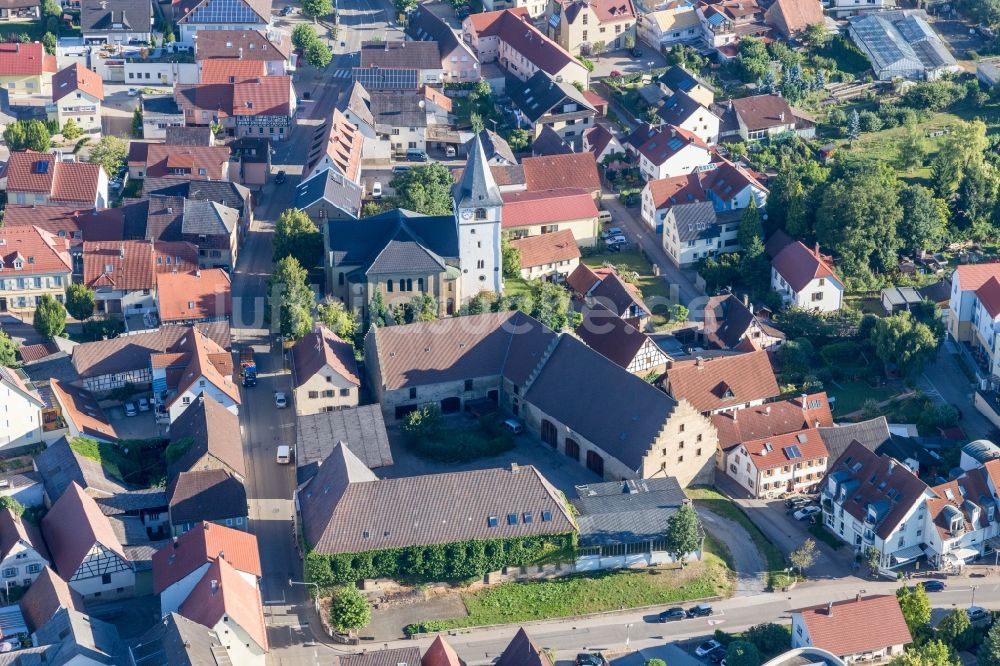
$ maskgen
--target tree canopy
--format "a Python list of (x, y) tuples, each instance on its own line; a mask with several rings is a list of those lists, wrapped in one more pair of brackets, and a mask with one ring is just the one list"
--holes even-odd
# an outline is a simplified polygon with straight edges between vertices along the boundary
[(90, 149), (89, 162), (101, 165), (110, 178), (114, 178), (125, 164), (128, 153), (128, 142), (123, 138), (111, 135), (104, 135), (94, 147)]
[(276, 261), (269, 284), (269, 299), (272, 327), (277, 319), (277, 332), (286, 339), (298, 340), (311, 330), (313, 320), (312, 313), (314, 302), (314, 295), (307, 283), (307, 272), (292, 255)]
[(394, 204), (399, 208), (427, 215), (450, 215), (453, 211), (451, 190), (455, 180), (448, 168), (442, 163), (435, 162), (429, 164), (417, 166), (407, 172), (396, 175), (390, 184), (394, 191)]
[(64, 332), (67, 312), (64, 306), (50, 294), (45, 294), (37, 301), (33, 322), (33, 328), (44, 338), (49, 339), (59, 336)]
[(735, 640), (730, 642), (727, 648), (726, 661), (727, 666), (760, 666), (761, 662), (760, 654), (756, 646), (750, 642), (739, 640)]
[(666, 550), (675, 560), (683, 562), (683, 558), (700, 547), (702, 538), (700, 521), (694, 509), (688, 504), (683, 504), (668, 520), (668, 527), (666, 537)]
[(342, 632), (349, 632), (361, 629), (368, 625), (371, 619), (371, 609), (367, 598), (361, 591), (354, 587), (344, 587), (337, 590), (331, 603), (329, 619), (332, 626)]
[(340, 300), (328, 299), (317, 306), (317, 319), (320, 321), (336, 335), (342, 339), (349, 341), (353, 340), (358, 327), (358, 323), (356, 313), (346, 308)]
[(17, 365), (16, 351), (17, 347), (11, 337), (4, 332), (0, 330), (0, 366), (11, 367)]
[(4, 140), (10, 150), (15, 151), (32, 150), (38, 152), (47, 152), (51, 145), (51, 135), (45, 123), (40, 120), (19, 120), (7, 126), (3, 134)]
[(72, 283), (67, 287), (65, 300), (68, 313), (75, 319), (79, 321), (83, 321), (90, 318), (93, 314), (95, 306), (95, 292), (82, 283)]
[(896, 594), (898, 603), (911, 634), (917, 634), (930, 624), (931, 616), (931, 606), (930, 601), (921, 584), (912, 589), (905, 587), (898, 588)]
[(290, 208), (281, 213), (276, 223), (273, 241), (273, 259), (277, 261), (287, 256), (294, 256), (300, 265), (308, 269), (316, 266), (322, 257), (323, 245), (320, 231), (310, 217), (301, 210)]
[(870, 338), (875, 353), (884, 363), (895, 364), (903, 375), (912, 376), (921, 372), (926, 364), (933, 359), (940, 341), (928, 325), (915, 319), (910, 311), (877, 319)]

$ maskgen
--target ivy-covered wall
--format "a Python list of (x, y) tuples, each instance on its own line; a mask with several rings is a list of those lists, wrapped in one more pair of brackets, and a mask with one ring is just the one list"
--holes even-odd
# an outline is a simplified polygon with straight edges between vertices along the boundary
[(416, 546), (394, 549), (327, 555), (310, 550), (305, 559), (305, 579), (325, 587), (353, 583), (360, 579), (385, 578), (427, 581), (468, 580), (508, 566), (521, 566), (533, 563), (557, 551), (574, 549), (576, 544), (576, 533), (557, 535), (488, 540), (473, 540), (442, 545)]

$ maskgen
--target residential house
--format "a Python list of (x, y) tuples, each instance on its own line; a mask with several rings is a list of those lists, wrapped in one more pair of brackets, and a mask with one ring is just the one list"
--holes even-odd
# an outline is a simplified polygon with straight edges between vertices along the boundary
[(173, 19), (179, 26), (178, 40), (184, 44), (193, 45), (199, 42), (194, 35), (205, 30), (220, 31), (256, 31), (268, 34), (272, 19), (272, 5), (270, 0), (181, 0), (173, 5)]
[(743, 141), (755, 141), (781, 135), (787, 132), (793, 133), (801, 138), (810, 139), (815, 136), (815, 120), (798, 110), (791, 107), (782, 96), (775, 94), (763, 94), (731, 100), (719, 110), (722, 120), (719, 137), (739, 136)]
[(887, 419), (883, 416), (855, 423), (845, 423), (831, 427), (819, 426), (818, 429), (830, 455), (830, 461), (836, 461), (850, 445), (856, 441), (869, 450), (877, 454), (888, 454), (902, 461), (909, 466), (912, 462), (916, 468), (919, 464), (916, 460), (908, 460), (907, 456), (900, 451), (901, 447), (896, 446), (897, 441), (909, 438), (894, 438), (889, 429)]
[(769, 317), (754, 312), (753, 306), (745, 296), (742, 300), (734, 294), (728, 293), (708, 298), (702, 313), (704, 341), (714, 348), (744, 352), (761, 350), (773, 351), (783, 343), (786, 337), (783, 332), (774, 327)]
[(622, 280), (613, 268), (592, 269), (582, 262), (567, 278), (567, 283), (577, 300), (589, 306), (598, 303), (605, 307), (637, 329), (642, 330), (646, 328), (652, 312), (644, 302), (638, 288)]
[(0, 435), (0, 449), (11, 449), (38, 444), (43, 441), (42, 422), (42, 411), (46, 406), (41, 396), (24, 371), (14, 368), (0, 367), (0, 422), (4, 426)]
[(691, 173), (711, 162), (712, 156), (710, 147), (696, 134), (680, 128), (666, 125), (655, 128), (645, 123), (628, 136), (627, 144), (639, 158), (639, 171), (645, 181), (656, 180)]
[(37, 629), (31, 636), (33, 645), (39, 647), (29, 648), (29, 652), (40, 653), (41, 663), (54, 664), (113, 664), (116, 657), (123, 648), (116, 628), (111, 624), (87, 615), (82, 611), (61, 607), (47, 623)]
[(764, 18), (765, 22), (779, 32), (786, 40), (799, 37), (811, 26), (825, 24), (825, 17), (822, 6), (819, 0), (777, 0), (765, 11)]
[(248, 529), (248, 507), (246, 490), (242, 482), (224, 468), (180, 472), (167, 486), (168, 511), (172, 535), (177, 537), (206, 522), (214, 523), (241, 530)]
[(526, 280), (543, 279), (552, 279), (558, 276), (566, 277), (579, 265), (580, 251), (571, 229), (562, 229), (557, 231), (533, 236), (526, 236), (512, 239), (509, 244), (519, 252), (521, 277)]
[(243, 60), (210, 59), (202, 61), (199, 67), (199, 78), (197, 83), (204, 84), (223, 84), (251, 80), (267, 76), (266, 65), (264, 61), (251, 59)]
[(725, 454), (726, 474), (753, 497), (760, 499), (778, 498), (786, 494), (813, 493), (825, 475), (829, 458), (829, 454), (817, 428), (809, 428), (780, 435), (744, 441)]
[(738, 237), (739, 219), (731, 216), (721, 220), (717, 215), (713, 205), (708, 202), (681, 203), (669, 208), (664, 218), (663, 227), (662, 245), (668, 256), (677, 266), (690, 266), (696, 263), (702, 258), (740, 250)]
[(63, 206), (8, 203), (5, 208), (4, 223), (5, 227), (37, 227), (61, 239), (68, 239), (70, 256), (76, 270), (79, 270), (79, 255), (83, 241), (109, 241), (122, 239), (124, 231), (124, 219), (119, 209), (83, 210), (76, 206)]
[(163, 178), (193, 180), (230, 181), (230, 149), (225, 146), (179, 146), (167, 144), (147, 144), (148, 148), (144, 167), (140, 171), (136, 178)]
[(34, 458), (34, 466), (43, 481), (43, 501), (45, 506), (50, 506), (62, 497), (70, 486), (75, 484), (93, 498), (107, 498), (128, 492), (128, 488), (120, 481), (112, 476), (99, 462), (83, 456), (76, 451), (67, 438), (63, 437), (52, 444)]
[[(49, 390), (54, 400), (54, 408), (58, 410), (58, 414), (67, 430), (66, 435), (71, 440), (78, 437), (114, 444), (118, 442), (118, 434), (93, 393), (84, 388), (52, 378), (49, 383)], [(87, 482), (81, 482), (82, 487), (87, 488)]]
[(31, 586), (26, 590), (18, 603), (26, 625), (29, 632), (33, 633), (48, 623), (60, 610), (67, 609), (80, 612), (84, 612), (84, 601), (80, 594), (59, 577), (50, 566), (43, 566)]
[(771, 287), (781, 295), (783, 302), (798, 307), (826, 312), (840, 310), (844, 289), (843, 283), (833, 270), (829, 259), (820, 254), (818, 244), (813, 250), (807, 247), (798, 240), (784, 247), (772, 260)]
[(711, 107), (715, 100), (715, 90), (711, 85), (679, 65), (673, 65), (657, 78), (657, 84), (668, 97), (678, 92), (683, 92), (703, 106)]
[(292, 390), (295, 405), (296, 417), (358, 406), (361, 381), (352, 344), (341, 339), (322, 324), (317, 323), (311, 331), (300, 339), (291, 349)]
[(567, 83), (557, 81), (545, 72), (540, 70), (523, 82), (514, 79), (507, 87), (519, 123), (531, 129), (533, 137), (538, 138), (544, 129), (551, 130), (570, 145), (579, 148), (582, 144), (582, 134), (594, 124), (596, 111), (575, 87)]
[(408, 21), (405, 31), (407, 37), (412, 40), (436, 43), (440, 60), (441, 78), (442, 83), (455, 83), (476, 81), (480, 79), (479, 61), (471, 47), (459, 38), (454, 31), (446, 22), (431, 11), (420, 5), (408, 16)]
[(746, 209), (752, 202), (759, 208), (765, 208), (769, 190), (762, 185), (757, 176), (739, 164), (725, 160), (718, 160), (699, 172), (699, 178), (707, 196), (715, 208), (716, 212), (721, 214)]
[(538, 646), (528, 635), (522, 627), (501, 654), (495, 663), (496, 666), (554, 666), (553, 662), (545, 651)]
[[(438, 402), (445, 413), (459, 412), (467, 402), (486, 398), (498, 402), (503, 409), (525, 420), (527, 428), (539, 434), (543, 442), (607, 480), (672, 475), (684, 486), (711, 473), (711, 461), (716, 445), (715, 430), (688, 402), (678, 402), (569, 335), (558, 336), (523, 313), (506, 312), (383, 328), (373, 327), (366, 337), (366, 368), (386, 418), (399, 419), (427, 402)], [(605, 410), (582, 410), (570, 393), (585, 382), (605, 386)], [(620, 415), (617, 420), (604, 419), (607, 410)], [(681, 453), (685, 439), (691, 446)]]
[(23, 43), (17, 41), (0, 44), (0, 87), (6, 90), (11, 97), (40, 95), (46, 97), (51, 95), (51, 84), (53, 76), (57, 72), (56, 58), (45, 54), (44, 48), (41, 42)]
[(153, 369), (154, 401), (157, 411), (165, 411), (169, 419), (172, 424), (186, 409), (202, 395), (209, 395), (230, 411), (237, 415), (241, 401), (238, 388), (232, 379), (233, 365), (231, 354), (195, 326), (184, 326), (182, 336), (174, 346), (175, 352), (153, 355), (150, 359)]
[[(128, 239), (145, 239), (166, 244), (184, 243), (196, 249), (196, 260), (190, 269), (177, 266), (169, 255), (162, 257), (162, 266), (170, 270), (191, 270), (198, 267), (229, 267), (234, 265), (239, 243), (249, 224), (244, 212), (249, 210), (249, 201), (244, 201), (243, 196), (249, 197), (249, 191), (237, 184), (217, 181), (187, 181), (167, 179), (151, 179), (154, 188), (159, 187), (158, 192), (172, 192), (170, 196), (155, 194), (146, 199), (126, 199), (120, 210), (124, 218), (124, 229), (121, 235)], [(233, 206), (224, 205), (221, 201)]]
[(151, 44), (154, 17), (151, 0), (82, 0), (80, 6), (80, 22), (82, 35), (86, 44), (110, 44), (125, 45), (136, 42)]
[(184, 113), (185, 125), (209, 125), (213, 123), (220, 123), (229, 135), (236, 137), (265, 137), (273, 141), (283, 141), (290, 132), (297, 102), (289, 75), (259, 76), (241, 79), (232, 76), (228, 82), (218, 83), (176, 84), (174, 90), (175, 100)]
[(670, 359), (652, 339), (600, 303), (584, 307), (582, 321), (575, 331), (576, 335), (591, 348), (628, 371), (641, 377), (658, 376), (665, 370)]
[[(709, 201), (698, 171), (669, 178), (649, 180), (642, 189), (641, 196), (641, 219), (659, 235), (663, 234), (664, 222), (668, 213), (674, 206)], [(668, 240), (664, 236), (664, 244)]]
[(230, 274), (225, 270), (216, 268), (183, 272), (160, 273), (156, 277), (156, 302), (159, 319), (162, 324), (187, 325), (217, 321), (228, 321), (232, 315), (232, 299)]
[(514, 77), (524, 82), (539, 70), (543, 70), (557, 81), (588, 87), (588, 72), (579, 61), (564, 48), (544, 35), (527, 21), (528, 11), (508, 9), (471, 15), (463, 20), (463, 40), (474, 48), (481, 65), (496, 62)]
[(1000, 476), (1000, 461), (989, 461), (980, 467), (966, 471), (950, 481), (935, 486), (930, 489), (933, 496), (927, 498), (926, 553), (928, 563), (941, 570), (958, 572), (967, 564), (983, 556), (988, 549), (996, 551), (998, 528), (997, 503), (995, 494)]
[(210, 60), (222, 60), (230, 62), (238, 60), (256, 60), (264, 63), (267, 76), (290, 74), (295, 68), (295, 60), (290, 39), (286, 34), (276, 31), (263, 32), (256, 29), (242, 29), (240, 30), (203, 30), (196, 41), (195, 48), (195, 59), (199, 66)]
[(168, 476), (172, 478), (182, 472), (223, 469), (243, 482), (247, 474), (238, 417), (210, 396), (203, 396), (179, 416), (170, 426), (169, 432), (172, 444), (182, 452), (168, 466)]
[[(186, 353), (189, 339), (184, 336), (191, 329), (183, 326), (165, 326), (153, 331), (89, 343), (81, 343), (72, 349), (72, 366), (78, 381), (91, 391), (102, 394), (130, 383), (137, 387), (148, 387), (154, 382), (150, 356), (165, 353)], [(223, 349), (230, 346), (229, 322), (212, 322), (195, 326)]]
[(339, 168), (335, 166), (326, 168), (302, 181), (296, 188), (293, 207), (304, 212), (319, 226), (329, 220), (342, 220), (353, 221), (359, 219), (364, 191), (362, 186), (342, 173)]
[(855, 44), (870, 61), (876, 78), (885, 81), (901, 78), (920, 80), (936, 80), (945, 75), (962, 71), (955, 58), (941, 38), (928, 23), (926, 13), (921, 10), (901, 10), (872, 14), (852, 16), (848, 18), (849, 28), (848, 33)]
[(563, 230), (571, 231), (574, 240), (578, 246), (595, 246), (599, 241), (599, 212), (589, 192), (579, 188), (561, 188), (561, 189), (526, 192), (512, 192), (502, 193), (503, 208), (501, 224), (504, 235), (512, 239), (516, 239), (554, 233)]
[(0, 10), (0, 21), (7, 22), (12, 22), (33, 21), (41, 18), (40, 6), (41, 4), (39, 0), (8, 0)]
[(86, 209), (107, 207), (108, 200), (108, 176), (100, 165), (81, 162), (66, 162), (58, 160), (54, 154), (44, 154), (28, 150), (11, 153), (6, 168), (8, 202), (18, 204), (53, 205), (71, 205)]
[(183, 180), (168, 178), (146, 177), (143, 182), (143, 192), (146, 197), (154, 198), (158, 196), (216, 202), (238, 211), (240, 216), (240, 230), (242, 235), (248, 229), (253, 218), (251, 194), (247, 188), (237, 183), (223, 181)]
[(639, 14), (636, 24), (637, 36), (639, 40), (658, 51), (672, 49), (675, 44), (688, 44), (695, 43), (702, 38), (702, 30), (699, 18), (692, 5), (686, 4), (679, 8), (670, 8)]
[(72, 265), (68, 249), (68, 241), (33, 226), (0, 226), (0, 313), (14, 313), (24, 316), (33, 312), (39, 299), (47, 295), (64, 302), (65, 288), (71, 283)]
[(346, 443), (369, 470), (391, 466), (393, 461), (380, 404), (371, 404), (301, 416), (296, 419), (296, 453), (295, 457), (297, 485), (301, 486), (315, 475), (323, 461), (330, 455), (338, 442)]
[(361, 45), (359, 67), (353, 69), (354, 80), (361, 83), (368, 91), (383, 90), (415, 90), (425, 84), (442, 84), (443, 74), (442, 62), (436, 44), (428, 41), (408, 42), (404, 40), (386, 40), (373, 42), (365, 42)]
[(863, 5), (857, 0), (828, 0), (826, 4), (828, 12), (833, 18), (841, 18), (856, 14), (864, 14), (895, 9), (897, 5), (896, 0), (869, 0)]
[(758, 36), (767, 33), (769, 29), (764, 23), (763, 10), (755, 0), (718, 0), (698, 4), (695, 9), (702, 26), (703, 38), (709, 47), (714, 47), (723, 58), (732, 58), (738, 54), (737, 44), (744, 36)]
[(38, 527), (28, 522), (8, 508), (0, 511), (0, 578), (6, 587), (13, 585), (28, 589), (50, 563), (50, 557)]
[(705, 143), (711, 145), (718, 141), (721, 120), (706, 107), (683, 91), (678, 91), (664, 101), (658, 110), (658, 116), (665, 123), (691, 132), (700, 138)]
[(79, 63), (75, 63), (53, 75), (52, 81), (52, 103), (47, 109), (49, 120), (55, 121), (62, 129), (71, 118), (84, 133), (100, 133), (102, 128), (101, 121), (101, 105), (104, 99), (103, 82), (99, 75)]
[(902, 311), (910, 311), (911, 307), (917, 306), (923, 302), (924, 298), (916, 287), (890, 287), (888, 288), (883, 288), (880, 293), (880, 299), (884, 312), (890, 316)]
[(337, 170), (349, 180), (355, 183), (360, 183), (361, 160), (365, 140), (362, 131), (348, 119), (345, 114), (338, 109), (334, 109), (331, 118), (321, 128), (322, 135), (313, 143), (303, 173), (303, 182), (328, 168)]
[(759, 406), (781, 394), (767, 351), (761, 350), (742, 354), (726, 355), (682, 361), (674, 360), (668, 365), (665, 381), (665, 387), (668, 394), (678, 400), (686, 400), (699, 411), (707, 415)]
[(256, 587), (262, 574), (262, 570), (256, 537), (250, 533), (203, 521), (153, 554), (153, 593), (160, 596), (161, 615), (165, 616), (177, 611), (214, 563), (221, 559), (227, 561), (249, 585)]
[(543, 156), (523, 158), (521, 166), (523, 170), (525, 189), (529, 192), (575, 188), (583, 189), (590, 192), (596, 203), (601, 195), (601, 183), (594, 153), (584, 152), (564, 155)]
[(595, 157), (598, 162), (602, 162), (608, 157), (614, 155), (625, 155), (625, 149), (619, 141), (605, 125), (595, 124), (594, 126), (583, 133), (583, 151), (591, 152)]
[(94, 500), (76, 482), (72, 482), (42, 520), (41, 530), (59, 576), (74, 590), (86, 599), (131, 596), (135, 582), (135, 572), (111, 526), (109, 519), (102, 512)]
[(427, 150), (427, 127), (438, 120), (446, 122), (445, 118), (435, 119), (434, 114), (423, 99), (412, 91), (383, 91), (370, 91), (370, 111), (372, 115), (377, 140), (388, 142), (393, 156), (404, 156), (407, 150)]
[(963, 472), (978, 468), (983, 466), (988, 462), (995, 459), (1000, 459), (1000, 447), (988, 440), (983, 439), (973, 441), (965, 445), (961, 449), (961, 453), (959, 466)]
[[(197, 246), (198, 250), (198, 265), (203, 268), (223, 268), (230, 271), (236, 265), (242, 232), (240, 221), (241, 216), (238, 209), (213, 201), (185, 198), (183, 202), (183, 217), (181, 225), (181, 239)], [(175, 266), (174, 271), (183, 270)]]
[(792, 648), (814, 647), (828, 651), (848, 663), (889, 660), (903, 653), (905, 647), (913, 641), (896, 595), (874, 595), (862, 597), (860, 592), (856, 598), (831, 602), (813, 607), (792, 610)]
[[(945, 320), (949, 335), (954, 341), (982, 345), (977, 336), (978, 323), (977, 318), (981, 305), (977, 291), (988, 282), (1000, 278), (1000, 263), (983, 263), (979, 264), (959, 264), (951, 275), (951, 292)], [(985, 352), (993, 349), (992, 338), (984, 347)], [(983, 294), (989, 294), (993, 289), (987, 289)]]
[[(483, 148), (487, 163), (490, 167), (497, 166), (516, 166), (518, 163), (517, 159), (506, 140), (498, 134), (488, 129), (483, 129), (477, 135)], [(469, 155), (474, 149), (474, 140), (470, 140), (464, 147), (464, 152)]]
[(147, 140), (166, 139), (168, 127), (184, 127), (185, 120), (183, 111), (177, 104), (172, 95), (163, 94), (161, 95), (143, 95), (140, 101), (142, 113), (142, 137)]
[(987, 369), (991, 375), (997, 374), (997, 367), (1000, 362), (1000, 356), (995, 354), (997, 332), (1000, 331), (1000, 281), (995, 277), (991, 277), (980, 286), (975, 292), (975, 308), (972, 319), (975, 335), (972, 341), (972, 348), (981, 359), (986, 361)]
[[(371, 96), (361, 83), (354, 82), (351, 86), (349, 95), (340, 110), (348, 122), (354, 125), (363, 138), (362, 155), (363, 159), (389, 159), (392, 154), (391, 143), (387, 140), (383, 142), (376, 129), (375, 118), (372, 109), (372, 101)], [(311, 147), (311, 157), (320, 146)]]
[(552, 14), (548, 23), (550, 34), (565, 50), (574, 55), (599, 55), (605, 51), (615, 51), (625, 48), (630, 40), (634, 44), (636, 33), (636, 12), (631, 0), (552, 0)]
[(183, 664), (214, 664), (217, 656), (226, 650), (220, 638), (215, 632), (176, 613), (171, 613), (156, 623), (128, 648), (129, 664), (133, 666), (142, 666), (157, 664), (168, 666), (176, 659), (184, 659)]

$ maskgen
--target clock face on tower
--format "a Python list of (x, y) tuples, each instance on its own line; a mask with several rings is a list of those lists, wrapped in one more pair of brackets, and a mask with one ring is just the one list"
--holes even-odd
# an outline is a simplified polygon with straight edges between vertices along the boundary
[(473, 214), (471, 210), (466, 209), (461, 212), (461, 217), (466, 220), (471, 219)]

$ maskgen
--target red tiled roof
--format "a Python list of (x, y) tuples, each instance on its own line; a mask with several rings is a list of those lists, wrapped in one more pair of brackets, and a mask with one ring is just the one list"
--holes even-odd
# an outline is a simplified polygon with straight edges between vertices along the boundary
[[(784, 466), (797, 461), (806, 461), (829, 457), (828, 451), (817, 429), (809, 428), (779, 435), (763, 437), (759, 439), (742, 442), (742, 446), (746, 449), (750, 457), (749, 461), (759, 470), (771, 469)], [(801, 455), (795, 456), (788, 451), (793, 446), (798, 448)]]
[[(227, 352), (203, 333), (197, 327), (191, 326), (178, 344), (178, 347), (190, 353), (190, 360), (178, 383), (177, 392), (168, 405), (169, 408), (175, 402), (200, 378), (205, 378), (229, 397), (237, 404), (241, 403), (239, 391), (229, 376), (223, 374), (211, 357), (219, 355), (228, 356)], [(230, 366), (229, 373), (233, 372)]]
[(55, 70), (46, 67), (46, 59), (43, 46), (40, 42), (24, 43), (15, 42), (0, 44), (0, 76), (40, 76), (43, 72)]
[[(68, 241), (36, 227), (30, 226), (11, 226), (0, 228), (0, 276), (22, 275), (63, 274), (72, 272), (72, 264), (68, 249)], [(21, 265), (19, 269), (15, 268), (15, 264)]]
[(439, 633), (423, 655), (419, 666), (465, 666), (465, 662), (460, 659), (455, 651), (440, 633)]
[(230, 84), (238, 81), (253, 80), (267, 76), (267, 68), (264, 60), (242, 59), (211, 59), (203, 61), (201, 66), (200, 83), (205, 84)]
[[(223, 146), (178, 146), (162, 144), (149, 144), (146, 165), (146, 177), (181, 177), (191, 180), (228, 180), (226, 172), (230, 154), (230, 148)], [(190, 172), (181, 176), (173, 173), (172, 168), (190, 168)], [(190, 167), (170, 167), (167, 160), (172, 164), (190, 164)], [(200, 175), (199, 169), (205, 169), (205, 175)]]
[(502, 15), (509, 13), (521, 20), (530, 20), (530, 15), (527, 7), (519, 7), (505, 10), (500, 10), (489, 12), (484, 12), (470, 15), (465, 19), (480, 37), (489, 36), (495, 36), (498, 26), (497, 24)]
[(991, 318), (996, 319), (1000, 312), (1000, 282), (995, 276), (990, 278), (985, 283), (976, 290), (976, 296), (988, 312)]
[[(96, 201), (100, 176), (103, 170), (99, 165), (81, 162), (64, 162), (56, 160), (55, 155), (25, 151), (11, 153), (7, 166), (7, 188), (9, 192), (28, 192), (49, 194), (51, 203), (68, 202), (77, 202), (85, 206), (93, 206)], [(47, 163), (44, 167), (37, 166), (41, 163)]]
[(364, 137), (355, 125), (354, 126), (339, 109), (334, 109), (326, 133), (326, 143), (323, 151), (316, 150), (314, 159), (310, 160), (306, 170), (311, 170), (324, 154), (332, 161), (349, 180), (357, 182), (360, 169), (361, 158), (364, 142)]
[(272, 39), (257, 30), (212, 30), (198, 36), (195, 55), (196, 60), (203, 61), (210, 59), (223, 59), (231, 61), (235, 59), (273, 61), (287, 59), (290, 53), (290, 43), (287, 37), (281, 34), (279, 39)]
[(19, 356), (22, 362), (26, 364), (43, 359), (58, 352), (59, 348), (55, 343), (51, 342), (31, 345), (21, 345), (17, 350)]
[(24, 226), (35, 226), (60, 238), (68, 238), (73, 246), (83, 241), (119, 240), (123, 237), (124, 222), (123, 209), (119, 208), (94, 210), (90, 209), (81, 209), (75, 206), (43, 205), (28, 205), (8, 204), (5, 210), (4, 223), (7, 227)]
[[(510, 245), (520, 251), (522, 269), (541, 266), (580, 258), (581, 254), (571, 229), (563, 229), (553, 233), (549, 233), (512, 240)], [(588, 194), (586, 198), (592, 202)]]
[(653, 204), (656, 209), (668, 208), (674, 205), (707, 201), (707, 197), (698, 174), (691, 173), (669, 178), (648, 181), (647, 186), (649, 188)]
[(518, 227), (592, 218), (597, 219), (598, 211), (593, 198), (587, 190), (576, 188), (561, 188), (561, 189), (520, 192), (507, 192), (501, 194), (504, 204), (502, 223), (504, 230)]
[(106, 441), (115, 441), (118, 437), (116, 431), (91, 391), (51, 378), (49, 386), (61, 407), (62, 414), (66, 420), (74, 424), (77, 430), (85, 436), (92, 437)]
[(598, 173), (596, 159), (593, 153), (585, 152), (559, 155), (525, 158), (522, 162), (525, 178), (526, 187), (528, 191), (550, 190), (566, 188), (580, 188), (592, 192), (599, 192), (601, 188), (600, 178)]
[(99, 544), (128, 563), (128, 559), (107, 517), (103, 514), (93, 498), (88, 494), (73, 480), (42, 520), (41, 529), (60, 577), (69, 582), (95, 545)]
[(805, 288), (812, 279), (819, 278), (831, 278), (839, 284), (841, 283), (826, 259), (819, 253), (818, 246), (813, 251), (798, 240), (785, 246), (772, 260), (772, 265), (794, 291), (798, 292)]
[(635, 19), (635, 10), (630, 0), (585, 0), (562, 0), (563, 10), (566, 14), (568, 22), (572, 24), (576, 23), (576, 18), (584, 6), (588, 6), (594, 14), (598, 22), (602, 24), (611, 24)]
[(747, 170), (727, 160), (716, 163), (716, 168), (712, 170), (699, 172), (700, 181), (705, 190), (713, 192), (720, 200), (727, 201), (749, 186), (763, 190), (766, 194), (768, 190)]
[(570, 274), (567, 278), (567, 283), (575, 293), (581, 296), (585, 296), (594, 286), (600, 282), (600, 278), (590, 267), (581, 262)]
[(480, 37), (496, 36), (538, 68), (554, 76), (559, 73), (571, 62), (583, 67), (572, 55), (555, 42), (544, 35), (529, 22), (527, 14), (516, 13), (511, 10), (505, 10), (491, 19), (480, 19), (472, 21), (472, 26), (485, 25), (484, 29), (476, 29)]
[(52, 82), (52, 98), (55, 103), (65, 96), (77, 91), (87, 94), (99, 100), (104, 101), (103, 82), (99, 74), (88, 69), (79, 63), (75, 63), (54, 74)]
[(160, 594), (166, 589), (206, 563), (212, 563), (221, 557), (238, 570), (259, 577), (263, 574), (256, 537), (250, 533), (207, 522), (198, 524), (171, 543), (157, 551), (152, 558), (154, 594)]
[(766, 350), (742, 354), (719, 356), (714, 358), (672, 362), (667, 371), (669, 392), (676, 400), (687, 399), (700, 413), (713, 410), (776, 397), (781, 393)]
[(812, 25), (824, 23), (824, 13), (819, 0), (776, 0), (765, 13), (765, 20), (770, 24), (775, 25), (789, 36), (807, 29)]
[(791, 107), (782, 96), (766, 94), (747, 97), (732, 100), (732, 105), (735, 112), (746, 126), (748, 131), (757, 131), (795, 123)]
[(812, 646), (827, 650), (840, 657), (881, 650), (889, 646), (911, 644), (912, 639), (895, 595), (879, 595), (841, 601), (792, 611), (801, 614), (803, 622), (807, 628)]
[(975, 291), (992, 278), (1000, 278), (1000, 262), (992, 262), (994, 263), (971, 264), (964, 264), (957, 266), (956, 272), (959, 282), (960, 289), (963, 291)]
[(199, 320), (230, 316), (232, 312), (231, 278), (223, 269), (203, 269), (198, 271), (177, 272), (165, 271), (156, 276), (157, 299), (160, 319), (164, 322), (176, 321)]
[(656, 165), (660, 165), (664, 163), (689, 145), (693, 145), (706, 151), (710, 150), (709, 146), (697, 135), (684, 129), (671, 125), (663, 125), (652, 136), (637, 148), (638, 152), (645, 156), (649, 161)]
[(252, 81), (245, 81), (233, 85), (233, 92), (232, 115), (239, 116), (281, 115), (286, 116), (291, 113), (291, 77), (286, 75), (262, 77)]
[(213, 628), (226, 616), (229, 622), (237, 624), (254, 640), (263, 651), (268, 651), (268, 642), (260, 593), (258, 587), (246, 581), (228, 561), (220, 558), (215, 560), (206, 571), (204, 575), (178, 609), (180, 614), (206, 627)]
[(420, 94), (428, 101), (436, 105), (451, 114), (453, 107), (452, 100), (441, 92), (429, 86), (425, 85), (418, 90), (418, 94)]
[(340, 338), (323, 325), (317, 323), (313, 329), (295, 344), (292, 350), (293, 366), (293, 386), (298, 387), (310, 379), (322, 368), (329, 367), (342, 377), (360, 387), (359, 373), (352, 345)]

